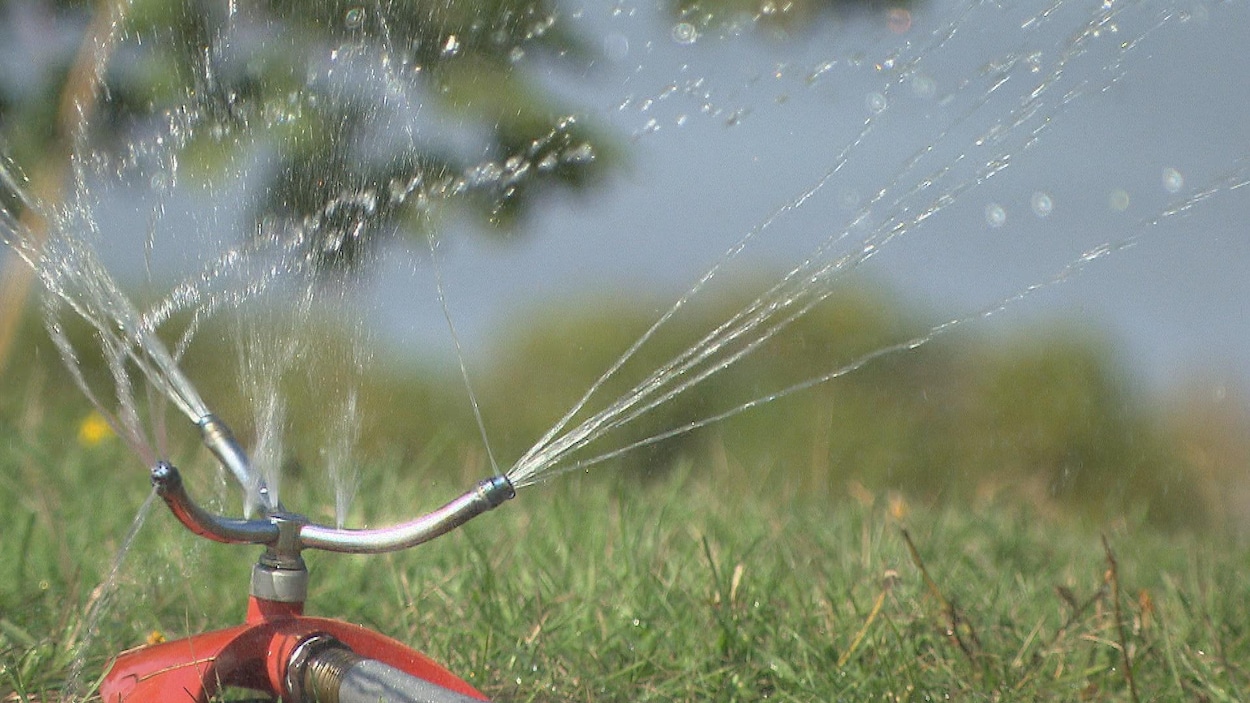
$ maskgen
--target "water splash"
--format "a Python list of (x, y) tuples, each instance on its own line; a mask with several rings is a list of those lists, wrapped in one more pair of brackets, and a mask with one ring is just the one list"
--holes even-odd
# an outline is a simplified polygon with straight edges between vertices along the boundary
[[(962, 327), (997, 315), (1045, 289), (1065, 283), (1081, 273), (1088, 265), (1134, 246), (1167, 219), (1187, 215), (1199, 204), (1219, 195), (1227, 196), (1250, 184), (1250, 166), (1244, 166), (1194, 194), (1173, 203), (1152, 217), (1141, 221), (1136, 232), (1119, 240), (1103, 243), (1083, 252), (1050, 277), (1031, 284), (981, 310), (944, 321), (909, 339), (874, 349), (837, 368), (720, 411), (592, 456), (568, 461), (569, 455), (632, 421), (743, 358), (772, 336), (775, 328), (770, 328), (752, 343), (697, 375), (687, 376), (685, 370), (652, 376), (650, 387), (660, 388), (677, 378), (682, 381), (636, 410), (634, 404), (646, 395), (646, 389), (639, 387), (631, 394), (620, 398), (590, 420), (525, 456), (508, 470), (507, 476), (516, 488), (535, 485), (572, 472), (583, 471), (636, 450), (716, 424), (743, 413), (846, 376), (882, 358), (915, 350)], [(804, 310), (782, 321), (783, 326), (803, 314)]]
[(69, 672), (62, 689), (62, 700), (71, 703), (87, 700), (87, 693), (84, 689), (83, 673), (89, 652), (96, 636), (101, 619), (111, 608), (120, 580), (122, 568), (137, 536), (151, 511), (157, 497), (156, 491), (152, 490), (140, 507), (112, 560), (107, 576), (91, 593), (82, 619), (77, 622), (68, 639), (74, 650), (74, 657), (69, 668)]
[[(851, 95), (853, 104), (830, 103), (855, 121), (850, 135), (827, 160), (828, 168), (751, 230), (655, 323), (508, 472), (521, 485), (598, 442), (750, 356), (828, 297), (832, 284), (969, 199), (970, 192), (990, 190), (1069, 116), (1076, 102), (1104, 94), (1123, 79), (1128, 59), (1174, 19), (1145, 1), (1086, 6), (1059, 1), (1039, 11), (969, 1), (957, 4), (942, 24), (917, 33), (926, 16), (892, 11), (882, 28), (909, 38), (878, 56), (821, 54), (804, 65), (782, 64), (726, 90), (684, 65), (647, 90), (613, 101), (618, 113), (637, 112), (640, 138), (661, 140), (674, 130), (657, 129), (702, 113), (745, 130), (764, 110), (741, 103), (756, 85), (779, 85), (777, 106), (802, 83), (811, 94), (832, 87)], [(92, 323), (114, 379), (106, 394), (75, 377), (98, 407), (120, 398), (110, 419), (145, 462), (160, 453), (145, 436), (139, 376), (193, 422), (209, 411), (177, 364), (209, 318), (236, 313), (262, 299), (297, 299), (287, 323), (246, 327), (239, 335), (239, 381), (250, 398), (259, 470), (277, 491), (292, 424), (281, 383), (311, 355), (309, 344), (292, 341), (311, 318), (312, 298), (334, 297), (313, 289), (325, 266), (360, 256), (369, 232), (392, 224), (399, 209), (426, 223), (458, 199), (484, 199), (490, 222), (506, 222), (516, 195), (533, 187), (535, 174), (568, 179), (572, 168), (603, 161), (602, 152), (583, 136), (575, 111), (558, 110), (550, 125), (499, 153), (483, 150), (473, 136), (434, 134), (423, 120), (440, 102), (459, 110), (469, 101), (450, 74), (479, 42), (502, 41), (509, 64), (525, 63), (538, 53), (530, 43), (551, 29), (552, 17), (537, 18), (516, 41), (473, 27), (432, 31), (426, 53), (410, 43), (386, 10), (361, 7), (335, 10), (336, 41), (327, 53), (300, 66), (291, 94), (254, 112), (238, 101), (212, 106), (185, 99), (154, 135), (129, 144), (137, 155), (124, 174), (142, 174), (165, 207), (189, 143), (208, 132), (217, 140), (272, 138), (277, 144), (318, 110), (370, 103), (339, 125), (318, 174), (327, 186), (304, 211), (288, 205), (303, 196), (297, 184), (252, 198), (264, 214), (246, 238), (220, 246), (142, 313), (124, 298), (91, 255), (100, 227), (92, 215), (102, 196), (87, 185), (95, 155), (80, 151), (76, 200), (61, 213), (57, 229), (76, 234), (45, 255), (26, 245), (13, 222), (0, 227), (0, 235), (45, 276), (51, 293), (47, 321), (72, 373), (81, 364), (62, 323), (73, 312)], [(858, 192), (849, 174), (874, 169), (879, 153), (908, 148), (894, 121), (919, 99), (938, 116), (899, 166), (876, 186), (846, 199), (848, 219), (818, 232), (818, 244), (776, 285), (622, 396), (594, 408), (591, 403), (632, 356), (742, 253), (777, 234), (781, 220), (817, 207), (832, 183), (841, 194)], [(323, 447), (341, 521), (354, 490), (352, 447), (360, 430), (356, 389), (348, 385), (328, 406), (344, 408), (343, 423), (327, 421), (330, 437)], [(228, 81), (232, 55), (246, 53), (248, 20), (232, 11), (192, 76), (207, 88)], [(381, 179), (342, 178), (364, 136), (396, 141), (404, 157)], [(971, 29), (1016, 12), (1021, 46), (1002, 47), (992, 40), (970, 69), (961, 55)], [(713, 49), (715, 29), (683, 21), (665, 28), (684, 54)], [(980, 201), (987, 224), (1012, 232), (1025, 208), (989, 192)], [(472, 144), (473, 158), (430, 165), (414, 158), (430, 144), (459, 140)], [(436, 284), (478, 427), (494, 461), (441, 281)], [(619, 63), (647, 46), (612, 32), (603, 41), (609, 58)], [(1030, 203), (1037, 219), (1051, 216), (1051, 195), (1038, 190)], [(1177, 168), (1164, 171), (1164, 188), (1179, 194), (1185, 185)], [(1070, 20), (1061, 41), (1032, 39)], [(239, 160), (228, 175), (247, 182), (254, 172)], [(155, 225), (144, 246), (150, 279), (155, 246)], [(7, 189), (22, 193), (20, 179), (0, 168)], [(491, 75), (499, 95), (517, 87), (506, 78)], [(1108, 201), (1110, 206), (1139, 207), (1125, 197)], [(265, 167), (291, 167), (261, 154)], [(215, 184), (207, 192), (223, 198), (230, 190)], [(343, 126), (358, 124), (376, 130), (366, 135)], [(173, 322), (182, 314), (190, 317), (181, 330)]]
[[(1137, 37), (1108, 46), (1104, 39), (1135, 11), (1149, 15), (1149, 8), (1139, 3), (1103, 3), (1058, 50), (1048, 54), (1016, 50), (986, 64), (979, 80), (964, 79), (945, 100), (962, 99), (968, 106), (945, 124), (860, 208), (848, 227), (834, 230), (818, 249), (744, 309), (622, 395), (575, 424), (570, 424), (638, 349), (732, 259), (765, 230), (812, 199), (851, 162), (873, 133), (874, 124), (888, 114), (889, 90), (921, 76), (927, 62), (940, 61), (941, 51), (980, 6), (973, 3), (943, 31), (933, 33), (934, 43), (911, 57), (900, 57), (898, 79), (887, 82), (886, 92), (870, 94), (870, 114), (859, 133), (847, 142), (832, 166), (813, 186), (769, 216), (736, 244), (599, 379), (563, 418), (512, 466), (507, 475), (517, 486), (525, 486), (568, 471), (588, 467), (644, 445), (689, 432), (792, 393), (845, 375), (881, 356), (913, 349), (967, 322), (987, 318), (1042, 289), (1067, 280), (1091, 261), (1134, 244), (1157, 221), (1141, 222), (1135, 234), (1088, 249), (1050, 278), (1003, 298), (979, 312), (941, 323), (918, 337), (870, 353), (844, 367), (786, 389), (589, 458), (571, 459), (584, 449), (748, 357), (830, 295), (832, 282), (869, 261), (890, 245), (992, 181), (1044, 141), (1042, 137), (1066, 116), (1080, 97), (1102, 93), (1122, 79), (1126, 57), (1134, 52), (1168, 20), (1154, 18)], [(1008, 224), (1007, 211), (993, 201), (985, 207), (985, 221), (993, 228)], [(966, 138), (966, 145), (925, 175), (915, 175), (925, 163)], [(845, 253), (836, 253), (862, 223), (876, 219), (869, 235)], [(1048, 194), (1038, 192), (1031, 203), (1038, 217), (1048, 217), (1054, 204)], [(1102, 62), (1111, 69), (1078, 75), (1074, 69), (1083, 58)], [(1054, 8), (1027, 20), (1028, 28), (1054, 20)], [(1003, 95), (1014, 85), (1019, 96), (1001, 110)], [(1128, 209), (1128, 195), (1113, 196), (1113, 208)], [(1216, 189), (1226, 193), (1235, 190), (1236, 175)]]

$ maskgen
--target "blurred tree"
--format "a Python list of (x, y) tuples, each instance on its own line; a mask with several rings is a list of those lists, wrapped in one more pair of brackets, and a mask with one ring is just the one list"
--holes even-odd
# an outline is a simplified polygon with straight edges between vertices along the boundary
[[(30, 177), (33, 199), (54, 205), (66, 180), (70, 143), (91, 151), (91, 167), (147, 180), (161, 170), (164, 186), (172, 186), (182, 173), (253, 182), (244, 227), (263, 239), (297, 243), (313, 271), (354, 267), (383, 237), (397, 231), (422, 234), (447, 211), (474, 213), (497, 232), (509, 232), (548, 190), (587, 188), (617, 158), (611, 141), (543, 86), (538, 67), (590, 54), (585, 45), (567, 29), (554, 0), (425, 0), (399, 3), (275, 0), (0, 0), (0, 34), (10, 53), (0, 74), (0, 150)], [(672, 0), (673, 13), (707, 23), (746, 17), (767, 27), (813, 21), (833, 6), (874, 7), (863, 0)], [(0, 327), (0, 366), (29, 275), (10, 272)], [(19, 197), (0, 191), (0, 205), (13, 213), (23, 209)], [(25, 222), (37, 243), (42, 225)]]
[[(35, 257), (49, 229), (43, 213), (23, 206), (28, 201), (59, 203), (70, 165), (70, 145), (94, 113), (100, 96), (93, 67), (107, 59), (114, 47), (114, 27), (125, 18), (126, 5), (108, 0), (100, 0), (93, 17), (87, 23), (76, 53), (67, 53), (50, 67), (34, 62), (34, 75), (27, 77), (7, 75), (0, 82), (0, 154), (6, 161), (0, 161), (0, 186), (1, 225), (14, 223), (25, 232), (23, 257)], [(34, 272), (15, 257), (0, 259), (8, 264), (0, 273), (0, 369), (4, 370), (13, 340), (17, 332)], [(31, 176), (25, 184), (27, 193), (14, 193), (7, 185), (16, 180), (7, 168), (7, 159), (16, 157), (18, 164), (27, 163)], [(0, 15), (15, 36), (21, 28), (15, 16), (18, 8), (31, 9), (28, 3), (0, 4)], [(10, 51), (41, 46), (40, 42), (29, 37), (20, 43), (13, 37), (4, 43)], [(55, 33), (50, 31), (47, 44), (43, 50), (55, 52)], [(16, 65), (16, 57), (5, 57), (10, 65)]]
[[(373, 5), (332, 1), (305, 3), (280, 0), (252, 3), (167, 2), (135, 0), (124, 8), (123, 49), (102, 65), (100, 114), (91, 122), (91, 146), (112, 147), (115, 156), (133, 158), (146, 147), (142, 135), (179, 141), (165, 147), (193, 157), (177, 167), (209, 174), (222, 167), (262, 154), (266, 163), (263, 193), (250, 204), (253, 215), (275, 215), (306, 228), (324, 263), (349, 262), (365, 243), (400, 220), (425, 221), (433, 204), (455, 203), (483, 214), (486, 222), (506, 228), (528, 209), (541, 191), (552, 186), (585, 187), (602, 168), (608, 144), (539, 85), (528, 62), (533, 55), (570, 56), (583, 50), (561, 26), (549, 0), (440, 1)], [(49, 52), (53, 70), (39, 68), (0, 82), (0, 132), (18, 164), (28, 169), (64, 138), (50, 118), (73, 50)], [(56, 36), (80, 28), (105, 9), (70, 0), (36, 2), (0, 1), (6, 25)], [(454, 122), (451, 128), (481, 136), (458, 148), (415, 112)], [(153, 149), (137, 157), (161, 158)]]
[[(499, 231), (507, 231), (547, 189), (587, 187), (611, 160), (611, 145), (542, 87), (530, 67), (532, 58), (571, 56), (583, 50), (558, 21), (550, 0), (449, 1), (372, 4), (278, 0), (231, 2), (140, 0), (0, 0), (0, 25), (10, 70), (0, 72), (0, 148), (18, 173), (30, 174), (24, 188), (32, 200), (54, 207), (67, 180), (71, 145), (92, 157), (77, 164), (127, 179), (160, 174), (167, 187), (188, 171), (206, 180), (255, 179), (245, 231), (298, 244), (315, 271), (354, 265), (385, 235), (400, 229), (419, 233), (445, 209), (474, 212)], [(14, 265), (6, 275), (5, 320), (0, 320), (0, 365), (29, 283), (29, 273)], [(0, 203), (10, 213), (21, 212), (28, 243), (37, 250), (45, 228), (18, 195), (5, 188)], [(19, 51), (37, 59), (22, 63)]]

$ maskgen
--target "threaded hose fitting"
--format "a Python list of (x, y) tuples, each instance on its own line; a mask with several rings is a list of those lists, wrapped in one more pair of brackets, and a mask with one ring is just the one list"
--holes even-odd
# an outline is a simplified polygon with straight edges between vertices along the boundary
[(339, 690), (346, 672), (364, 659), (340, 641), (328, 635), (314, 634), (296, 646), (289, 659), (286, 676), (286, 683), (290, 699), (297, 701), (316, 701), (320, 703), (339, 703)]

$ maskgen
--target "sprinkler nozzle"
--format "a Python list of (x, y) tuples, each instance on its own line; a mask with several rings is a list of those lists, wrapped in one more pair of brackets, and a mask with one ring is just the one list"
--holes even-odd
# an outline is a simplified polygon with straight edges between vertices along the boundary
[(516, 489), (509, 479), (503, 474), (479, 481), (477, 489), (482, 491), (485, 499), (491, 503), (490, 508), (497, 507), (508, 500), (515, 498), (516, 494)]

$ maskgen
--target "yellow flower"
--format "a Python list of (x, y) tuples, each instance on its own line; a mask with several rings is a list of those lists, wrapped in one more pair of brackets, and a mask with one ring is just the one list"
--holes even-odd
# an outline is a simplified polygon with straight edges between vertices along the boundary
[(146, 644), (150, 646), (166, 642), (165, 636), (158, 630), (152, 630), (146, 638)]
[(910, 509), (908, 502), (904, 496), (900, 493), (891, 491), (888, 495), (888, 507), (890, 515), (896, 520), (900, 521), (905, 520), (909, 513)]
[(97, 411), (92, 411), (80, 422), (78, 430), (78, 442), (85, 447), (93, 447), (114, 436), (112, 429), (102, 415)]

